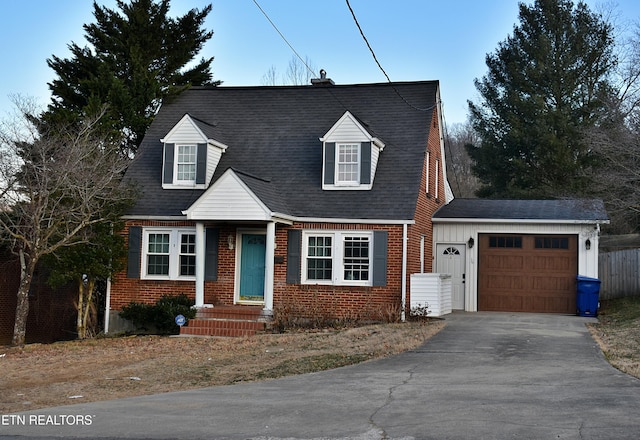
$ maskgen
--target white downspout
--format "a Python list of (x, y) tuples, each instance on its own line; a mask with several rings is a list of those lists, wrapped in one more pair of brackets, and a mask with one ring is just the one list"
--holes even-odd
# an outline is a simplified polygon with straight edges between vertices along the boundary
[(425, 236), (421, 234), (420, 245), (420, 273), (424, 273), (425, 261)]
[(405, 311), (406, 307), (406, 293), (407, 287), (406, 283), (407, 269), (407, 253), (408, 231), (408, 227), (406, 223), (403, 226), (402, 256), (402, 272), (401, 293), (402, 297), (401, 312), (401, 321), (405, 323), (406, 317)]
[(106, 301), (104, 319), (104, 333), (107, 334), (109, 333), (109, 329), (110, 309), (110, 301), (111, 283), (111, 279), (109, 278), (107, 279), (106, 292)]

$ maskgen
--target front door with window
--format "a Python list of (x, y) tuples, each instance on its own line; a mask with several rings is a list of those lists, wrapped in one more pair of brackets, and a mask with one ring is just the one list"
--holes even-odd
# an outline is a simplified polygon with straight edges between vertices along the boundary
[(436, 249), (437, 254), (436, 265), (436, 273), (447, 273), (452, 275), (452, 309), (459, 310), (464, 309), (465, 281), (465, 246), (462, 244), (437, 244)]
[(266, 236), (259, 234), (243, 234), (241, 243), (240, 254), (239, 300), (251, 302), (264, 302), (265, 263)]

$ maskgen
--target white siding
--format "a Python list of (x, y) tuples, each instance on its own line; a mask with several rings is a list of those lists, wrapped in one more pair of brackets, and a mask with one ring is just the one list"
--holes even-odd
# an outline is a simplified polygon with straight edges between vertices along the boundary
[(206, 182), (207, 186), (210, 182), (222, 156), (223, 152), (220, 148), (209, 146), (207, 148), (207, 168), (205, 184)]
[[(486, 233), (542, 234), (565, 234), (578, 235), (578, 274), (598, 278), (598, 251), (599, 229), (597, 224), (557, 224), (549, 223), (545, 224), (509, 223), (434, 223), (433, 238), (433, 247), (435, 251), (437, 243), (467, 243), (471, 237), (476, 242), (472, 249), (467, 248), (466, 256), (465, 311), (477, 311), (478, 253), (478, 235)], [(590, 240), (591, 245), (589, 250), (586, 249), (586, 240)], [(433, 259), (437, 257), (434, 252)]]
[(371, 185), (373, 185), (374, 180), (377, 167), (377, 165), (380, 155), (380, 149), (376, 147), (372, 144), (371, 153), (372, 151), (371, 166)]
[(344, 122), (335, 128), (331, 135), (331, 141), (342, 142), (361, 142), (369, 139), (370, 135), (363, 131), (350, 119), (346, 119)]
[(452, 309), (452, 285), (450, 276), (441, 274), (425, 273), (410, 275), (410, 314), (412, 309), (428, 306), (429, 317), (437, 317), (451, 313)]
[(205, 143), (208, 141), (201, 131), (201, 130), (196, 127), (190, 117), (187, 115), (177, 124), (173, 128), (164, 139), (164, 143), (192, 144)]
[(187, 218), (191, 220), (217, 220), (221, 221), (248, 220), (258, 220), (267, 221), (271, 219), (271, 214), (265, 206), (242, 182), (231, 170), (226, 173), (187, 210)]

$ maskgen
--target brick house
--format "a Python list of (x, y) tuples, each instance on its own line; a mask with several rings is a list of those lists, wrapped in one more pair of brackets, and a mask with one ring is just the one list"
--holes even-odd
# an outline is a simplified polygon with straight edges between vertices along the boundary
[[(108, 332), (124, 328), (118, 312), (131, 301), (152, 303), (162, 295), (184, 293), (192, 297), (200, 311), (230, 309), (252, 311), (266, 316), (285, 306), (304, 316), (316, 313), (338, 318), (377, 318), (401, 314), (410, 297), (409, 273), (432, 271), (432, 214), (453, 198), (447, 182), (438, 81), (350, 85), (336, 85), (324, 77), (309, 86), (192, 88), (162, 107), (148, 131), (126, 176), (140, 191), (138, 202), (125, 217), (129, 253), (127, 270), (116, 275), (110, 284), (106, 311)], [(196, 334), (214, 333), (200, 329)]]

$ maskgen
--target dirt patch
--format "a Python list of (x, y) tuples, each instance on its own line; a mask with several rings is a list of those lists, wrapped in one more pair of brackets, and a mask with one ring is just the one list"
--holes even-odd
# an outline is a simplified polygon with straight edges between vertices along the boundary
[(2, 393), (0, 404), (0, 415), (46, 407), (112, 399), (274, 378), (329, 369), (391, 355), (415, 348), (444, 327), (442, 320), (397, 324), (375, 325), (348, 329), (276, 334), (262, 334), (247, 338), (198, 338), (141, 336), (29, 345), (22, 348), (0, 347), (0, 389)]

